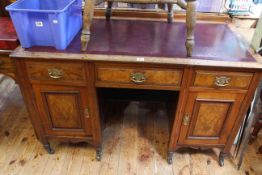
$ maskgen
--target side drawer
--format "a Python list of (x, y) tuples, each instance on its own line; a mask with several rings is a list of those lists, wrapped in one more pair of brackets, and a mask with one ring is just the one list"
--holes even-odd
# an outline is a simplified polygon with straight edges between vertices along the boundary
[(135, 67), (113, 66), (105, 66), (100, 65), (96, 66), (96, 82), (99, 83), (120, 84), (124, 84), (138, 86), (138, 85), (143, 86), (143, 85), (160, 86), (169, 86), (178, 87), (182, 84), (181, 83), (183, 73), (183, 69), (157, 68), (153, 68)]
[(27, 61), (26, 63), (26, 67), (29, 79), (32, 81), (49, 81), (60, 82), (85, 83), (87, 78), (86, 79), (85, 67), (84, 63), (63, 62), (53, 61), (52, 60), (48, 62), (44, 61)]
[(13, 60), (7, 55), (0, 55), (0, 71), (4, 71), (4, 72), (8, 71), (11, 72), (15, 72), (14, 69), (15, 71), (15, 66)]
[(192, 85), (198, 87), (204, 87), (219, 88), (240, 89), (248, 89), (252, 80), (253, 76), (253, 73), (233, 72), (215, 71), (199, 70), (195, 70), (194, 74), (193, 83)]

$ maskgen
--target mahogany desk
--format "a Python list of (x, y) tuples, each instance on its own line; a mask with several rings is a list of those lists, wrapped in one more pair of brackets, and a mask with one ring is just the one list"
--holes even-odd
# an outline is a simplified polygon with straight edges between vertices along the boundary
[(29, 111), (31, 120), (38, 138), (49, 153), (54, 153), (48, 142), (52, 139), (67, 141), (84, 141), (93, 145), (97, 151), (97, 159), (101, 160), (102, 122), (99, 107), (100, 98), (98, 98), (97, 88), (116, 88), (162, 90), (174, 91), (179, 93), (177, 101), (170, 101), (174, 104), (172, 108), (170, 133), (168, 153), (168, 162), (172, 163), (172, 152), (181, 147), (187, 147), (202, 148), (217, 147), (221, 149), (219, 160), (220, 166), (224, 165), (224, 157), (228, 154), (241, 123), (252, 99), (259, 80), (262, 67), (249, 53), (247, 45), (234, 35), (226, 25), (218, 24), (197, 24), (195, 35), (196, 45), (191, 58), (186, 58), (186, 50), (183, 44), (186, 34), (185, 23), (168, 24), (164, 22), (121, 20), (113, 20), (109, 22), (102, 20), (95, 20), (93, 25), (91, 39), (86, 52), (81, 52), (80, 33), (66, 50), (62, 52), (49, 47), (36, 47), (28, 49), (17, 48), (11, 55), (14, 59), (17, 70), (18, 80)]

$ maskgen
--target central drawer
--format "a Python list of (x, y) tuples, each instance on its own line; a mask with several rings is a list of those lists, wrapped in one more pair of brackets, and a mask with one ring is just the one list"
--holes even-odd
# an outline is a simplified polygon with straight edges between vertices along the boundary
[(153, 89), (159, 87), (166, 87), (169, 89), (173, 89), (178, 88), (181, 84), (182, 77), (183, 73), (183, 69), (177, 68), (173, 69), (169, 68), (139, 67), (128, 67), (122, 66), (116, 65), (118, 66), (112, 65), (113, 66), (100, 65), (96, 65), (96, 84), (99, 86), (111, 86), (109, 85), (118, 86), (124, 85), (139, 87), (147, 86), (151, 86)]

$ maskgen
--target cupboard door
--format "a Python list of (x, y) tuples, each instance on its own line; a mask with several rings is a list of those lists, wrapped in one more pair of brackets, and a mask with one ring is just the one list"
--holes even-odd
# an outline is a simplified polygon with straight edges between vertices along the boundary
[(238, 116), (239, 110), (242, 102), (244, 98), (244, 94), (231, 93), (203, 92), (190, 92), (182, 121), (181, 129), (179, 141), (180, 144), (201, 145), (223, 145), (225, 144), (230, 133)]
[(38, 85), (34, 85), (33, 87), (35, 94), (36, 99), (42, 122), (44, 123), (45, 134), (55, 136), (67, 136), (84, 137), (92, 135), (91, 121), (88, 109), (88, 104), (87, 89), (80, 87), (48, 86)]

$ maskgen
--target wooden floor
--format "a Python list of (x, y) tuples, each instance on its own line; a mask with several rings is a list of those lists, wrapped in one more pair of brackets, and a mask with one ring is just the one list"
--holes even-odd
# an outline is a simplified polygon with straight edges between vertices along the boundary
[(7, 77), (0, 75), (0, 175), (86, 175), (98, 175), (102, 174), (109, 175), (125, 175), (129, 174), (144, 175), (215, 175), (240, 175), (238, 174), (248, 175), (253, 174), (262, 175), (262, 155), (255, 152), (258, 146), (262, 144), (262, 136), (249, 146), (244, 161), (244, 163), (240, 171), (236, 170), (233, 163), (228, 159), (225, 162), (225, 166), (221, 168), (217, 162), (217, 152), (212, 150), (201, 151), (189, 149), (185, 149), (181, 150), (174, 155), (174, 161), (173, 165), (168, 165), (166, 161), (167, 144), (168, 138), (163, 136), (168, 135), (168, 120), (163, 106), (157, 102), (133, 102), (123, 105), (119, 104), (109, 108), (110, 112), (108, 114), (109, 119), (104, 132), (103, 153), (102, 161), (98, 163), (95, 159), (95, 150), (89, 145), (82, 143), (77, 144), (61, 143), (51, 143), (56, 151), (54, 155), (47, 154), (40, 143), (36, 140), (19, 88), (12, 80)]

